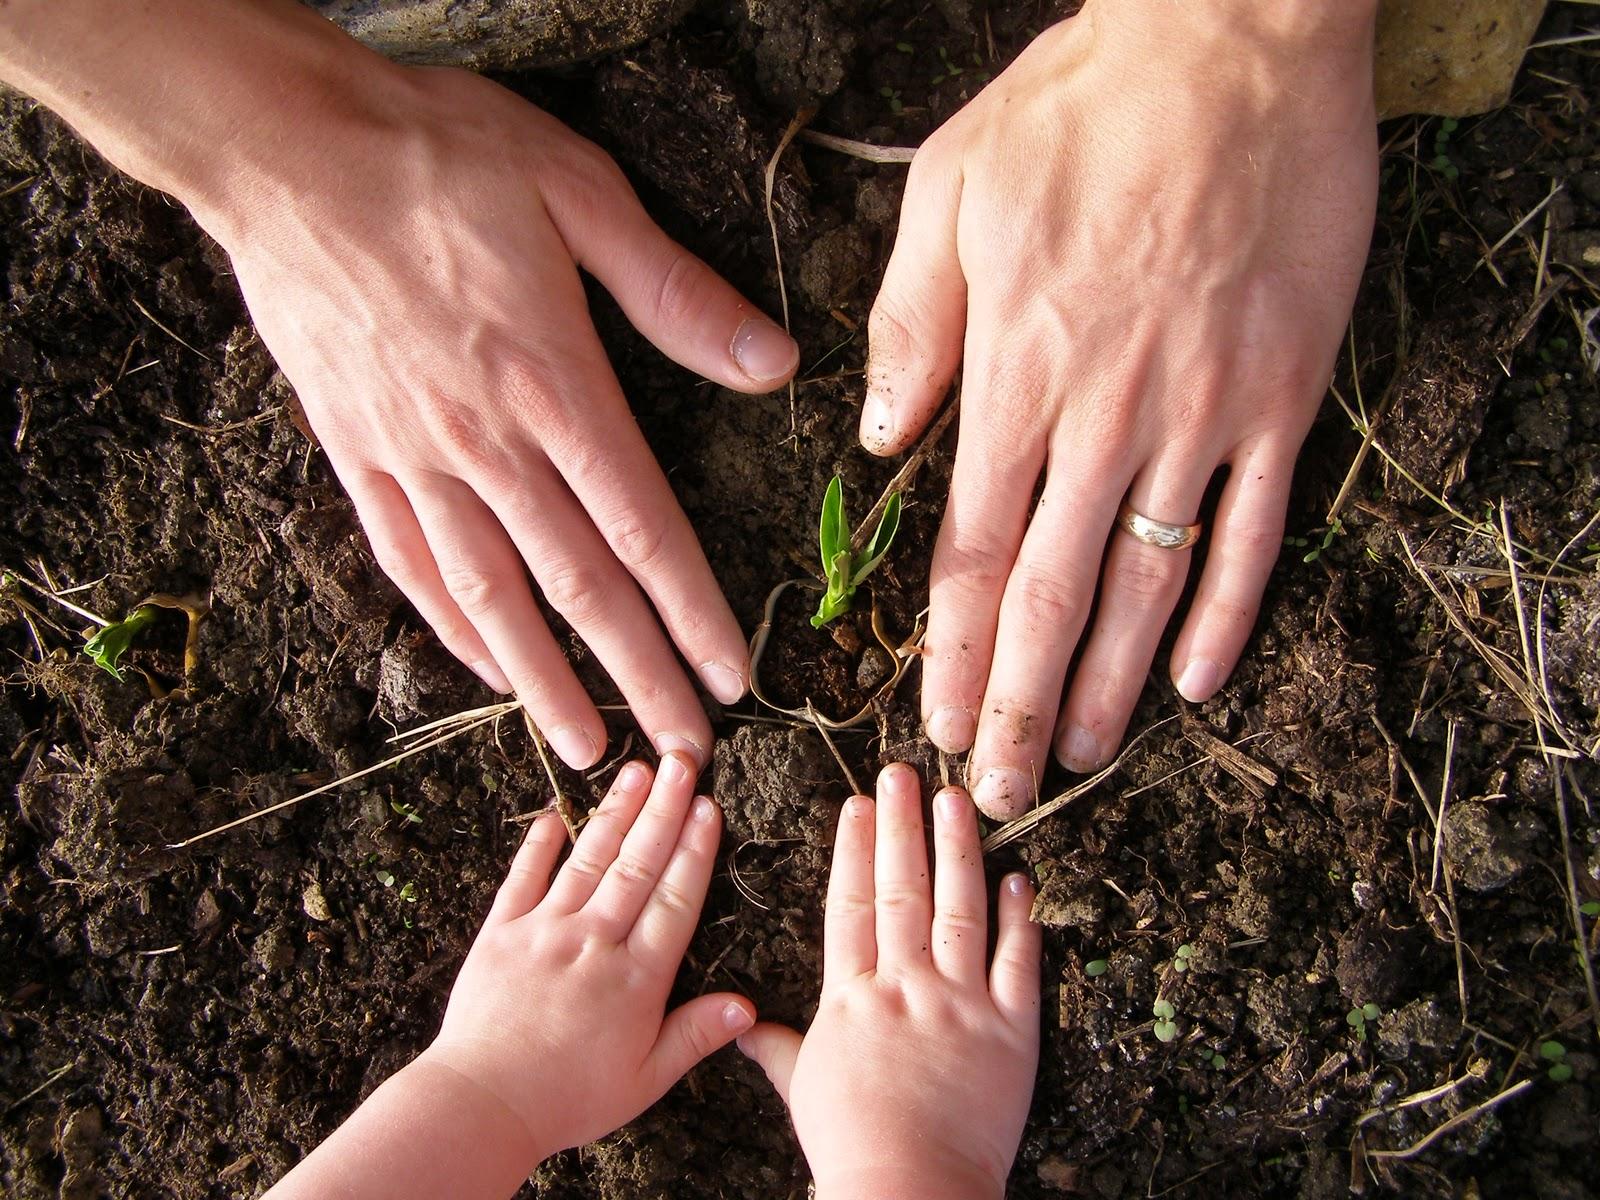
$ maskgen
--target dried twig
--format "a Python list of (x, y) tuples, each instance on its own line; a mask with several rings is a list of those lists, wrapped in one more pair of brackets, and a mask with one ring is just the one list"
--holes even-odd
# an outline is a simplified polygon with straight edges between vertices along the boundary
[(917, 151), (917, 147), (884, 146), (807, 129), (799, 134), (800, 140), (859, 159), (878, 164), (906, 164), (911, 162)]
[(1116, 758), (1100, 771), (1013, 821), (1007, 823), (984, 838), (981, 846), (982, 852), (986, 854), (1025, 834), (1071, 802), (1091, 791), (1118, 770), (1129, 754), (1153, 732), (1179, 719), (1176, 714), (1153, 724), (1130, 740)]

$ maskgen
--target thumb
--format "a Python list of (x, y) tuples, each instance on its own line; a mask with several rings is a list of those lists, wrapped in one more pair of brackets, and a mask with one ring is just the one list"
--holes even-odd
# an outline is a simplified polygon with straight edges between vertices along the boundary
[(750, 1001), (735, 994), (719, 993), (700, 997), (686, 1003), (668, 1015), (647, 1060), (647, 1068), (657, 1087), (658, 1094), (662, 1094), (694, 1066), (751, 1027), (755, 1021), (754, 1007)]
[(731, 389), (748, 393), (764, 393), (779, 387), (796, 372), (799, 347), (784, 330), (760, 312), (706, 264), (667, 235), (652, 221), (618, 170), (612, 186), (582, 209), (557, 213), (560, 231), (577, 262), (608, 290), (635, 328), (677, 363)]
[(943, 400), (960, 363), (966, 320), (967, 289), (957, 253), (956, 232), (961, 185), (960, 172), (931, 157), (926, 144), (913, 159), (902, 205), (898, 234), (868, 325), (867, 391), (860, 424), (860, 443), (873, 454), (888, 455), (904, 450), (926, 425)]
[(747, 1057), (761, 1067), (785, 1104), (788, 1105), (791, 1078), (803, 1039), (799, 1033), (783, 1025), (765, 1022), (756, 1025), (747, 1033), (738, 1038), (738, 1049)]

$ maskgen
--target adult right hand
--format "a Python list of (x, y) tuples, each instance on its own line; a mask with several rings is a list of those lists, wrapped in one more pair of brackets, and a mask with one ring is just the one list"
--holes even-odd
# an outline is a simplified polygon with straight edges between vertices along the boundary
[(114, 18), (90, 0), (24, 1), (0, 13), (0, 75), (51, 104), (120, 167), (176, 195), (228, 252), (257, 329), (295, 389), (330, 461), (354, 501), (380, 563), (453, 653), (496, 690), (514, 691), (561, 758), (576, 768), (597, 762), (606, 739), (604, 724), (537, 609), (527, 573), (610, 673), (658, 753), (677, 750), (705, 763), (711, 729), (673, 646), (720, 702), (735, 701), (747, 687), (746, 644), (690, 527), (635, 423), (589, 319), (579, 268), (598, 278), (641, 332), (677, 362), (733, 390), (764, 393), (790, 378), (799, 354), (792, 340), (648, 218), (619, 169), (602, 151), (505, 89), (465, 71), (396, 67), (290, 0), (168, 0), (156, 18)]

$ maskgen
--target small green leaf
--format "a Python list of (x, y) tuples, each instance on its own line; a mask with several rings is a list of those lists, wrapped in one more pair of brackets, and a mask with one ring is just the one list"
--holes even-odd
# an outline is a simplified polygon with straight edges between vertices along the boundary
[(1175, 1022), (1169, 1019), (1162, 1019), (1155, 1022), (1153, 1026), (1153, 1032), (1158, 1041), (1165, 1043), (1171, 1042), (1176, 1037), (1177, 1029)]
[(849, 552), (849, 533), (843, 508), (842, 477), (835, 474), (826, 489), (819, 522), (819, 540), (824, 573), (830, 580), (834, 562), (842, 551)]
[(1600, 901), (1589, 901), (1580, 906), (1580, 912), (1584, 915), (1591, 918), (1600, 917)]
[(1153, 1016), (1160, 1020), (1171, 1021), (1176, 1015), (1174, 1006), (1170, 1001), (1164, 998), (1160, 998), (1153, 1003), (1152, 1010)]
[(1194, 945), (1187, 943), (1179, 945), (1176, 950), (1176, 954), (1179, 959), (1188, 959), (1192, 957), (1195, 951)]
[(394, 886), (396, 879), (392, 873), (386, 870), (380, 869), (375, 872), (375, 876), (382, 886), (386, 888), (390, 888)]
[(1366, 1021), (1376, 1021), (1382, 1016), (1380, 1006), (1370, 1002), (1362, 1006), (1362, 1014)]
[(398, 893), (400, 899), (408, 903), (416, 903), (418, 898), (414, 881), (407, 881), (400, 889)]
[(1214, 1069), (1221, 1070), (1226, 1068), (1226, 1058), (1220, 1053), (1214, 1053), (1210, 1059), (1210, 1064)]
[(1346, 1015), (1346, 1022), (1353, 1027), (1361, 1027), (1365, 1022), (1365, 1017), (1362, 1008), (1352, 1008)]
[(863, 552), (865, 560), (861, 566), (855, 570), (850, 582), (852, 588), (857, 586), (875, 570), (889, 550), (898, 531), (901, 511), (901, 495), (897, 491), (889, 497), (877, 527)]
[(1095, 978), (1105, 975), (1109, 966), (1107, 959), (1095, 959), (1086, 963), (1084, 967), (1085, 975), (1091, 978)]
[(1541, 1043), (1540, 1048), (1540, 1056), (1547, 1061), (1556, 1062), (1565, 1058), (1567, 1052), (1565, 1047), (1562, 1043), (1552, 1040), (1548, 1040)]
[(1547, 1074), (1552, 1081), (1559, 1084), (1569, 1081), (1573, 1075), (1573, 1068), (1569, 1063), (1561, 1062), (1550, 1067)]
[(121, 682), (124, 678), (119, 666), (119, 661), (137, 635), (156, 618), (158, 609), (150, 604), (136, 609), (122, 621), (111, 624), (99, 630), (84, 643), (83, 652), (99, 666)]

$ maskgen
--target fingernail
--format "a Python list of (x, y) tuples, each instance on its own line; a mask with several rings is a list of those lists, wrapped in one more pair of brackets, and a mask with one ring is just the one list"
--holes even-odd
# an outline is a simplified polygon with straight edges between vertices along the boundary
[(649, 776), (649, 768), (641, 763), (634, 761), (626, 764), (619, 772), (616, 778), (614, 786), (620, 790), (632, 792), (640, 789), (647, 785)]
[(970, 748), (975, 737), (976, 725), (975, 716), (972, 710), (963, 706), (948, 705), (938, 708), (928, 719), (925, 726), (929, 739), (945, 753), (961, 753)]
[(1210, 699), (1221, 686), (1225, 678), (1225, 670), (1222, 663), (1207, 659), (1196, 659), (1190, 661), (1181, 673), (1176, 685), (1178, 691), (1186, 700), (1196, 703)]
[[(663, 733), (654, 737), (654, 745), (657, 752), (662, 758), (662, 771), (666, 773), (668, 763), (674, 761), (670, 756), (675, 753), (686, 756), (697, 768), (707, 760), (705, 749), (699, 742), (684, 735), (672, 733)], [(675, 769), (688, 773), (688, 768), (680, 761)], [(678, 781), (675, 776), (669, 776), (674, 782)]]
[(741, 370), (755, 382), (768, 382), (783, 379), (790, 375), (798, 365), (799, 349), (796, 343), (779, 327), (762, 317), (753, 317), (744, 321), (735, 333), (731, 345), (731, 353)]
[(710, 823), (716, 815), (716, 805), (709, 797), (701, 796), (696, 799), (693, 808), (692, 816), (695, 821), (703, 823)]
[(1007, 877), (1006, 884), (1007, 889), (1013, 896), (1021, 896), (1027, 893), (1029, 885), (1027, 878), (1020, 874), (1013, 874)]
[(505, 695), (512, 692), (512, 686), (497, 664), (489, 660), (478, 660), (469, 664), (471, 669), (485, 685), (498, 694)]
[(907, 763), (898, 762), (890, 764), (882, 769), (878, 777), (877, 787), (880, 793), (902, 793), (917, 788), (917, 777), (915, 771)]
[(713, 661), (701, 664), (699, 671), (702, 682), (713, 697), (720, 703), (726, 705), (735, 703), (745, 694), (746, 684), (740, 673), (725, 664)]
[(860, 439), (863, 445), (870, 450), (887, 447), (895, 441), (896, 428), (894, 418), (892, 398), (880, 390), (871, 389), (864, 400), (860, 426)]
[(748, 1010), (738, 1004), (730, 1002), (723, 1010), (723, 1020), (726, 1028), (737, 1033), (741, 1033), (749, 1029), (754, 1024), (753, 1019)]
[(593, 765), (599, 759), (600, 747), (588, 733), (573, 724), (558, 727), (546, 733), (546, 740), (559, 757), (571, 768), (580, 769)]
[(850, 798), (845, 802), (845, 815), (854, 819), (860, 819), (866, 817), (870, 812), (871, 800), (867, 797), (858, 795)]
[(1017, 770), (1009, 768), (990, 768), (983, 773), (972, 792), (973, 800), (986, 815), (996, 819), (1010, 819), (1021, 814), (1030, 804), (1033, 798), (1033, 788), (1028, 776)]
[(948, 823), (955, 823), (961, 819), (969, 802), (960, 792), (952, 788), (946, 788), (935, 798), (938, 814), (942, 820)]
[(1078, 726), (1072, 726), (1061, 743), (1060, 755), (1062, 763), (1067, 769), (1080, 773), (1096, 770), (1103, 764), (1105, 756), (1099, 740), (1087, 730)]

